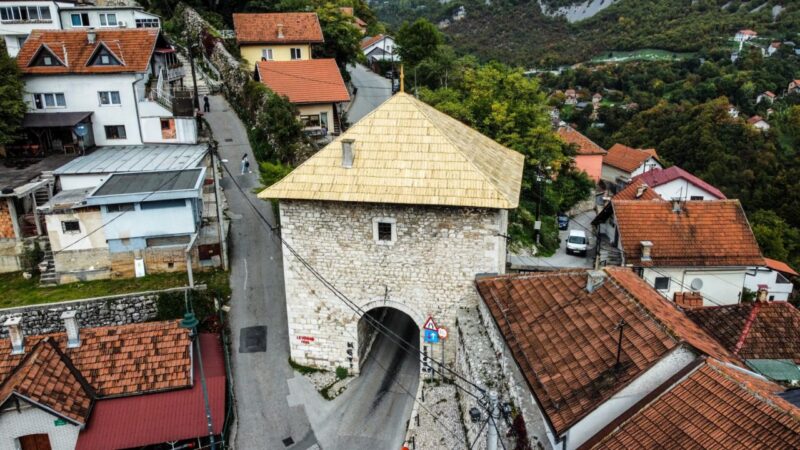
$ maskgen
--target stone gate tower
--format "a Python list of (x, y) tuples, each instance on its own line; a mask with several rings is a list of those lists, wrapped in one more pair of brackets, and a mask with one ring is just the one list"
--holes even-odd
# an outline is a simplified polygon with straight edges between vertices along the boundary
[[(518, 206), (524, 156), (504, 147), (467, 126), (408, 95), (399, 92), (280, 181), (258, 195), (262, 198), (279, 200), (282, 237), (323, 276), (365, 311), (386, 306), (402, 310), (421, 327), (428, 316), (454, 332), (456, 308), (474, 303), (473, 281), (477, 273), (504, 273), (508, 210)], [(320, 282), (284, 248), (284, 273), (292, 358), (298, 363), (328, 369), (340, 366), (359, 371), (358, 316)]]

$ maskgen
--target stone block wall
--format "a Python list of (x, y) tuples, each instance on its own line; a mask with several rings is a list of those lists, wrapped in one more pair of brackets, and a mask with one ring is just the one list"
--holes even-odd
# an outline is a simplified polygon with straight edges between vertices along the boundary
[[(474, 303), (473, 285), (476, 274), (502, 272), (504, 268), (507, 213), (501, 210), (301, 201), (285, 201), (280, 204), (281, 233), (290, 245), (328, 280), (364, 311), (383, 306), (391, 306), (408, 314), (420, 327), (429, 315), (440, 325), (454, 330), (457, 306)], [(287, 251), (284, 251), (284, 264), (291, 357), (299, 363), (328, 369), (343, 366), (358, 372), (358, 315), (337, 298)], [(373, 221), (376, 217), (396, 220), (396, 241), (391, 245), (376, 242), (373, 235)], [(455, 357), (455, 345), (447, 346), (445, 359), (451, 363)], [(420, 342), (420, 348), (440, 354), (441, 348)], [(355, 350), (352, 362), (347, 355), (348, 342)]]
[(24, 242), (16, 239), (0, 239), (0, 273), (13, 272), (22, 270), (22, 266), (20, 258), (24, 251)]

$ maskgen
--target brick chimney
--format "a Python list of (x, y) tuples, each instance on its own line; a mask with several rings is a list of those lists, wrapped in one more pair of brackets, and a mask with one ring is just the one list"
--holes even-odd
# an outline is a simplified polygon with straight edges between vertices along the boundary
[(600, 287), (604, 283), (606, 276), (605, 272), (601, 270), (588, 270), (587, 273), (587, 279), (586, 288), (587, 292), (592, 293)]
[(676, 213), (681, 213), (682, 211), (682, 203), (681, 199), (673, 199), (671, 200), (672, 206), (672, 211)]
[(764, 284), (760, 284), (759, 283), (758, 288), (756, 295), (756, 301), (761, 302), (768, 302), (769, 294), (768, 285)]
[(64, 322), (67, 336), (67, 348), (76, 348), (80, 346), (79, 324), (78, 323), (76, 310), (67, 310), (62, 313), (60, 317)]
[(94, 29), (95, 28), (89, 28), (87, 32), (87, 40), (88, 44), (92, 45), (95, 44), (96, 40), (96, 33)]
[(341, 141), (342, 149), (342, 167), (347, 168), (352, 168), (354, 160), (354, 139), (344, 139)]
[(647, 190), (648, 186), (643, 184), (639, 186), (638, 186), (635, 197), (638, 198), (640, 198), (644, 193)]
[(24, 338), (21, 325), (22, 319), (21, 315), (7, 318), (3, 325), (7, 329), (12, 347), (11, 355), (24, 354)]
[(674, 293), (674, 301), (676, 305), (684, 309), (694, 309), (703, 307), (703, 296), (698, 292), (694, 292), (690, 291), (688, 292), (678, 292)]
[(641, 241), (641, 261), (646, 262), (652, 261), (651, 252), (652, 248), (654, 244), (650, 241)]
[(277, 26), (277, 38), (281, 39), (285, 38), (284, 37), (283, 29), (284, 25), (280, 23), (279, 22), (276, 26)]

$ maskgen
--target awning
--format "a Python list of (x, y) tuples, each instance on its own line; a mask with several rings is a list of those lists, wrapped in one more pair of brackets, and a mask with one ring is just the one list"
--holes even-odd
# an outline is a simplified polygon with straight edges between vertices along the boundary
[(72, 127), (91, 116), (92, 112), (63, 112), (41, 113), (25, 113), (22, 125), (25, 128), (45, 128)]
[[(95, 404), (86, 428), (80, 432), (75, 450), (98, 450), (135, 448), (208, 436), (205, 408), (197, 356), (194, 360), (194, 384), (192, 388), (166, 392), (111, 399), (100, 399)], [(206, 380), (214, 433), (221, 434), (224, 419), (226, 395), (226, 375), (221, 344), (218, 334), (201, 333), (199, 337)]]
[(175, 53), (175, 50), (171, 48), (156, 48), (155, 51), (155, 53), (162, 54)]

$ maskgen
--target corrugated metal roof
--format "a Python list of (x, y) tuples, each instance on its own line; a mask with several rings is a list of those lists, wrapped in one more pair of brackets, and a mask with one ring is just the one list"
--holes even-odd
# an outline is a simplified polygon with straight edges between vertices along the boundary
[(792, 360), (786, 359), (746, 359), (746, 364), (757, 372), (773, 380), (786, 382), (800, 380), (800, 369)]
[[(194, 383), (192, 388), (153, 394), (102, 400), (96, 402), (87, 426), (80, 434), (76, 446), (76, 450), (99, 450), (125, 448), (135, 448), (208, 435), (205, 413), (205, 406), (199, 373), (198, 358), (194, 358)], [(226, 379), (223, 355), (218, 335), (202, 333), (199, 337), (214, 432), (221, 434), (225, 411), (225, 391)]]
[(167, 170), (180, 170), (197, 167), (202, 161), (208, 150), (206, 143), (196, 145), (147, 145), (108, 147), (101, 148), (88, 155), (77, 158), (53, 171), (57, 175), (124, 172), (137, 172)]
[(196, 189), (202, 181), (204, 170), (200, 168), (186, 170), (112, 174), (96, 191), (92, 193), (92, 197), (118, 195), (185, 190)]

